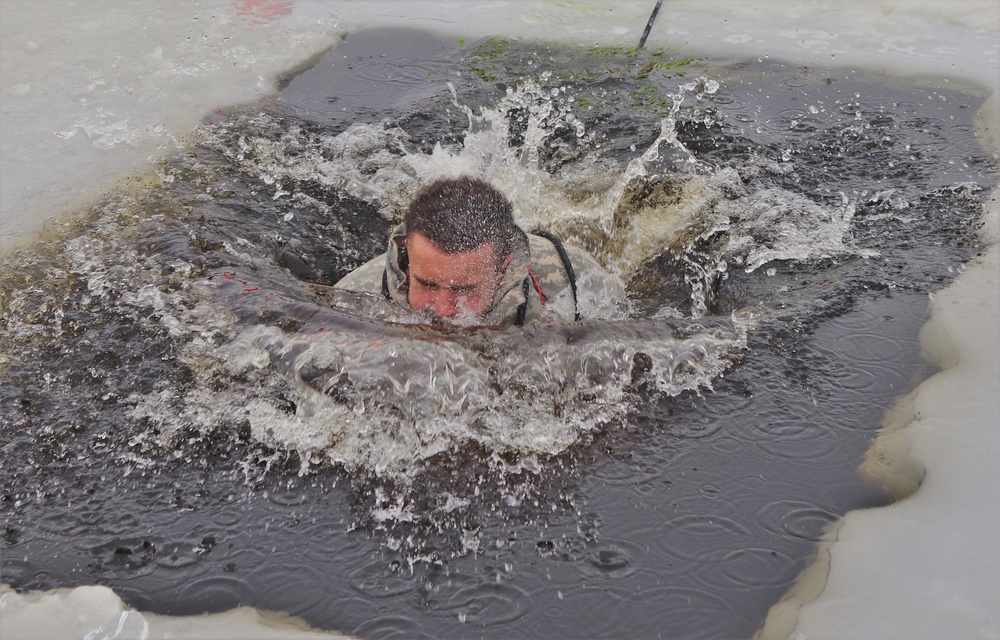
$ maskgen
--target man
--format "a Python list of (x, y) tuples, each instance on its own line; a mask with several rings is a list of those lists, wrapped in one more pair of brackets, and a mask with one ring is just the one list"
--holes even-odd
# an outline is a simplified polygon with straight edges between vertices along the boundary
[(582, 272), (603, 271), (593, 259), (582, 250), (566, 246), (548, 234), (527, 234), (515, 225), (509, 200), (485, 181), (468, 177), (437, 180), (417, 193), (404, 216), (404, 222), (392, 232), (387, 252), (366, 263), (335, 284), (336, 289), (379, 294), (405, 309), (430, 312), (435, 320), (461, 325), (518, 326), (537, 321), (571, 321), (580, 319), (576, 287), (577, 276)]

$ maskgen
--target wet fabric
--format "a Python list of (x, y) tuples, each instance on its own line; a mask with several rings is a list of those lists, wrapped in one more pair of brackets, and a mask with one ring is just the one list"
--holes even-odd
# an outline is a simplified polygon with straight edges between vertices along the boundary
[[(595, 271), (604, 272), (599, 264), (583, 250), (551, 239), (519, 230), (512, 244), (513, 260), (505, 270), (496, 303), (483, 315), (482, 324), (492, 326), (510, 326), (536, 322), (569, 322), (579, 319), (573, 281), (560, 254), (559, 247), (563, 248), (576, 278)], [(406, 310), (410, 309), (408, 302), (408, 278), (400, 263), (406, 231), (405, 224), (400, 224), (392, 232), (386, 252), (369, 261), (340, 280), (334, 288), (351, 291), (384, 295), (393, 303)]]

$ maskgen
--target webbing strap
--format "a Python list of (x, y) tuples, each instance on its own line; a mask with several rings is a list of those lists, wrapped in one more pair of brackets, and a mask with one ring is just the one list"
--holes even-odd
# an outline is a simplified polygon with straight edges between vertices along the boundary
[(581, 318), (579, 311), (578, 298), (575, 272), (568, 255), (561, 241), (555, 236), (548, 232), (540, 230), (533, 230), (532, 234), (546, 239), (553, 244), (561, 260), (567, 276), (573, 297), (574, 305), (574, 320), (578, 322)]
[(388, 282), (387, 274), (387, 270), (384, 269), (382, 277), (382, 293), (386, 300), (391, 302), (391, 296), (389, 287)]
[(523, 326), (525, 321), (528, 303), (528, 299), (530, 288), (529, 278), (526, 277), (522, 283), (522, 289), (525, 300), (518, 308), (514, 323), (518, 327)]

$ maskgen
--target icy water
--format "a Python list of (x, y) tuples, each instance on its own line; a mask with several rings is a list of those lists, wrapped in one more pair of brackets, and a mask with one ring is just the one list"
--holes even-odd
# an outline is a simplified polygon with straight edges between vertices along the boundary
[[(686, 59), (673, 52), (573, 48), (497, 39), (461, 44), (414, 31), (371, 31), (352, 34), (310, 69), (285, 81), (280, 99), (210, 115), (192, 146), (37, 245), (4, 259), (0, 356), (3, 446), (4, 579), (20, 590), (106, 583), (138, 609), (175, 614), (223, 610), (240, 604), (297, 614), (317, 626), (367, 637), (748, 637), (805, 566), (823, 527), (850, 509), (886, 504), (888, 497), (855, 472), (889, 404), (924, 377), (917, 338), (931, 293), (946, 285), (972, 254), (981, 196), (995, 183), (991, 162), (976, 143), (972, 118), (984, 97), (979, 89), (945, 79), (908, 82), (855, 71), (794, 68), (763, 59), (728, 63)], [(409, 196), (432, 176), (463, 172), (482, 174), (510, 194), (524, 227), (549, 229), (591, 250), (627, 285), (627, 302), (608, 289), (587, 297), (592, 323), (508, 331), (437, 331), (368, 301), (334, 295), (325, 287), (379, 251)]]

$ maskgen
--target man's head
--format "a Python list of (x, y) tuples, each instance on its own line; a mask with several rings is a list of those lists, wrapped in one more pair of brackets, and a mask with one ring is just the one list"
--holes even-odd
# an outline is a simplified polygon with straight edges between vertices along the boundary
[(518, 231), (514, 223), (511, 205), (504, 196), (485, 181), (467, 177), (437, 180), (420, 190), (411, 203), (404, 217), (407, 231), (406, 242), (407, 263), (406, 269), (409, 280), (408, 302), (413, 310), (429, 309), (442, 319), (467, 318), (481, 318), (494, 304), (505, 268), (511, 261), (512, 241)]

